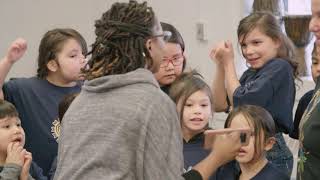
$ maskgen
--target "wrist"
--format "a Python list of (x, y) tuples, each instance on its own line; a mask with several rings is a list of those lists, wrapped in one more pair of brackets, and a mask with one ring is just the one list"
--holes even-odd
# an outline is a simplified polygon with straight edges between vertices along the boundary
[(2, 62), (6, 64), (11, 66), (12, 65), (16, 62), (12, 60), (7, 56), (3, 56), (5, 57), (2, 59)]

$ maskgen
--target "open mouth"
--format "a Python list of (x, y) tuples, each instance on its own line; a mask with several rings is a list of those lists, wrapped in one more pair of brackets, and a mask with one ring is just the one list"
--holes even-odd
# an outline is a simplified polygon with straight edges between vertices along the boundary
[(21, 144), (22, 142), (22, 138), (20, 137), (16, 137), (13, 141), (15, 143), (17, 143)]
[(202, 122), (204, 120), (200, 118), (194, 118), (190, 120), (193, 122)]

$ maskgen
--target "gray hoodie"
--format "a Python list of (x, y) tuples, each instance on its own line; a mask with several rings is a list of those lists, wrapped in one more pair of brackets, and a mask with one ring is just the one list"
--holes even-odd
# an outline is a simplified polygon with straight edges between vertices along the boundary
[(64, 117), (61, 132), (58, 151), (58, 165), (54, 180), (93, 180), (105, 179), (112, 180), (116, 179), (141, 180), (172, 180), (183, 179), (181, 175), (183, 171), (182, 138), (180, 127), (175, 105), (169, 98), (169, 97), (160, 90), (159, 85), (150, 71), (145, 69), (139, 69), (125, 74), (106, 76), (85, 82), (82, 91), (69, 108)]

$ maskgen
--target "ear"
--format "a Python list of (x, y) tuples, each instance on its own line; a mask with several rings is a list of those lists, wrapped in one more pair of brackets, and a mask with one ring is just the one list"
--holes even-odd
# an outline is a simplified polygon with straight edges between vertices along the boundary
[(153, 40), (149, 39), (147, 40), (145, 45), (149, 52), (150, 54), (151, 48), (151, 43), (152, 45), (151, 41)]
[(268, 151), (268, 150), (272, 149), (272, 148), (276, 141), (275, 137), (271, 137), (266, 140), (264, 150)]
[(277, 39), (273, 40), (277, 47), (277, 49), (279, 49), (281, 45), (281, 40), (280, 39)]
[(53, 72), (56, 72), (58, 69), (58, 65), (56, 61), (54, 60), (50, 60), (47, 64), (48, 71), (49, 70)]

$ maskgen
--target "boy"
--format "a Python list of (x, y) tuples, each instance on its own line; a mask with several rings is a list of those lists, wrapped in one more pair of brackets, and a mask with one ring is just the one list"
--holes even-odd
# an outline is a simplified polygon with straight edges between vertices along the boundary
[(18, 179), (22, 180), (33, 179), (29, 174), (30, 167), (32, 160), (32, 154), (24, 149), (25, 140), (25, 136), (24, 131), (21, 125), (20, 119), (18, 117), (18, 113), (15, 107), (10, 103), (4, 100), (0, 100), (0, 179)]

